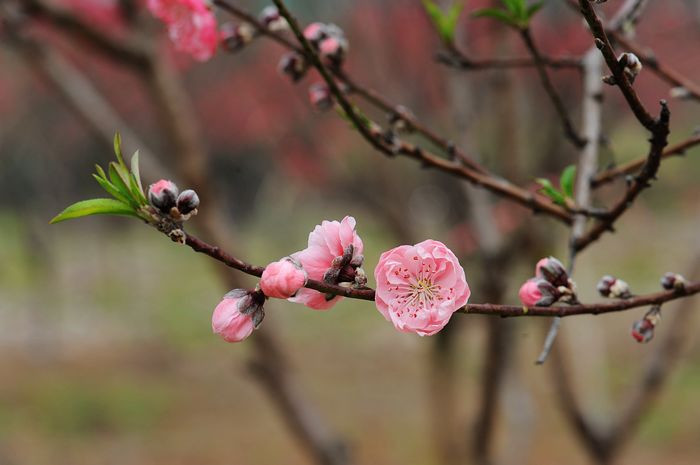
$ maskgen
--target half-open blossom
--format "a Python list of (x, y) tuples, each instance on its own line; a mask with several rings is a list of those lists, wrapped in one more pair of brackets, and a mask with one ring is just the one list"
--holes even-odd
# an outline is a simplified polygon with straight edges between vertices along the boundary
[(171, 208), (175, 206), (179, 191), (176, 185), (171, 181), (162, 179), (150, 185), (148, 191), (148, 200), (151, 205), (164, 213), (170, 213)]
[(548, 281), (542, 278), (531, 278), (522, 285), (519, 291), (519, 298), (522, 304), (527, 307), (540, 306), (549, 306), (556, 302), (559, 294), (556, 288)]
[(253, 331), (256, 325), (253, 320), (256, 311), (250, 311), (253, 301), (249, 291), (242, 289), (235, 289), (227, 294), (216, 307), (213, 313), (212, 320), (212, 329), (214, 333), (219, 334), (226, 342), (239, 342), (247, 338)]
[(204, 0), (147, 0), (147, 5), (152, 14), (167, 24), (169, 36), (177, 50), (188, 53), (200, 61), (206, 61), (213, 55), (216, 49), (219, 37), (216, 21), (213, 13)]
[[(293, 254), (292, 258), (298, 261), (307, 273), (309, 279), (323, 280), (329, 270), (333, 269), (335, 263), (342, 259), (346, 252), (351, 250), (353, 265), (361, 266), (363, 243), (355, 229), (357, 223), (353, 217), (347, 216), (341, 221), (324, 221), (309, 234), (308, 245), (306, 249)], [(289, 299), (290, 301), (303, 304), (311, 308), (321, 310), (330, 308), (343, 297), (326, 295), (317, 291), (305, 288), (300, 288), (295, 297)]]
[(454, 312), (466, 304), (470, 295), (470, 289), (467, 283), (465, 273), (454, 253), (441, 242), (433, 240), (427, 240), (413, 246), (403, 245), (383, 253), (374, 272), (377, 286), (375, 297), (375, 302), (380, 313), (400, 331), (418, 334), (422, 336), (435, 334), (447, 324)]
[(267, 297), (286, 299), (292, 297), (306, 284), (308, 277), (307, 273), (303, 268), (300, 263), (289, 256), (284, 259), (268, 264), (265, 269), (261, 277), (260, 284), (261, 289)]

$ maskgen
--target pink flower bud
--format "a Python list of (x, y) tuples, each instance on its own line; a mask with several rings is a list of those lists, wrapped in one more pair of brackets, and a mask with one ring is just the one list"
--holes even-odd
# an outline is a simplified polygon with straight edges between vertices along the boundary
[(191, 189), (187, 189), (178, 195), (176, 205), (178, 210), (181, 214), (185, 215), (190, 213), (198, 208), (199, 204), (199, 198), (195, 191)]
[(569, 287), (569, 280), (567, 272), (562, 263), (557, 259), (551, 256), (549, 257), (543, 258), (537, 262), (535, 276), (545, 279), (555, 286), (562, 286)]
[(265, 269), (261, 277), (260, 283), (260, 287), (266, 296), (275, 298), (286, 299), (295, 296), (299, 290), (305, 285), (308, 279), (308, 275), (302, 267), (300, 263), (290, 257), (287, 257), (279, 261), (270, 263)]
[(324, 111), (330, 109), (334, 103), (329, 88), (325, 83), (318, 82), (311, 85), (308, 90), (309, 98), (311, 104), (317, 111)]
[(179, 192), (177, 186), (171, 181), (162, 179), (157, 182), (149, 186), (148, 195), (149, 203), (162, 212), (167, 214), (176, 204), (176, 200)]
[(542, 306), (549, 306), (556, 302), (559, 293), (553, 285), (544, 279), (540, 278), (531, 278), (522, 285), (519, 291), (519, 298), (522, 304), (527, 307)]
[(320, 56), (332, 65), (338, 66), (342, 63), (347, 47), (347, 41), (341, 38), (331, 36), (321, 41), (319, 45)]
[(314, 45), (317, 46), (319, 42), (327, 36), (326, 31), (325, 32), (326, 27), (323, 23), (315, 22), (308, 25), (303, 32), (305, 38)]
[(636, 341), (640, 343), (647, 343), (653, 339), (655, 327), (657, 326), (661, 319), (660, 306), (653, 306), (645, 315), (642, 319), (634, 322), (632, 327), (631, 334)]
[(235, 289), (224, 296), (223, 300), (216, 306), (212, 318), (212, 329), (214, 333), (219, 334), (226, 342), (239, 342), (247, 338), (252, 333), (256, 326), (253, 320), (255, 314), (262, 310), (261, 306), (254, 307), (254, 303), (249, 291), (242, 289)]

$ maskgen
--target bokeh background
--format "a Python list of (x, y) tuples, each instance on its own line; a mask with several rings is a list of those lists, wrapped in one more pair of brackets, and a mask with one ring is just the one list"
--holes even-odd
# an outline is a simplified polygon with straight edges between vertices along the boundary
[[(22, 18), (19, 41), (5, 23), (0, 32), (0, 464), (313, 464), (249, 367), (257, 351), (252, 340), (230, 346), (210, 333), (210, 312), (228, 288), (221, 278), (228, 271), (131, 219), (94, 217), (49, 227), (48, 220), (66, 205), (101, 193), (89, 174), (112, 159), (108, 138), (74, 108), (24, 45), (27, 40), (58, 57), (92, 85), (122, 119), (126, 148), (146, 150), (143, 175), (149, 183), (167, 175), (186, 188), (151, 90), (136, 73), (50, 23), (30, 16)], [(532, 265), (540, 255), (566, 256), (567, 230), (559, 224), (465, 187), (464, 181), (424, 169), (409, 159), (389, 159), (373, 151), (335, 112), (315, 113), (307, 102), (306, 89), (315, 76), (294, 85), (275, 69), (284, 49), (262, 38), (235, 54), (220, 53), (203, 65), (171, 50), (160, 24), (140, 18), (138, 24), (150, 33), (191, 99), (191, 115), (201, 133), (209, 192), (200, 209), (215, 208), (217, 221), (227, 224), (228, 247), (245, 260), (261, 265), (305, 247), (308, 233), (321, 220), (353, 215), (364, 243), (368, 275), (384, 249), (430, 237), (446, 242), (460, 257), (472, 287), (472, 302), (485, 302), (485, 281), (499, 279), (504, 303), (516, 303), (519, 284), (532, 275)], [(440, 352), (438, 338), (420, 338), (396, 332), (368, 302), (344, 300), (329, 312), (318, 312), (283, 302), (269, 302), (262, 332), (274, 331), (300, 394), (318, 409), (325, 423), (348, 443), (354, 463), (444, 464), (439, 451), (447, 437), (461, 463), (477, 463), (472, 455), (475, 421), (482, 402), (483, 367), (489, 363), (489, 326), (502, 325), (503, 378), (498, 388), (491, 459), (500, 464), (593, 464), (564, 417), (549, 368), (534, 366), (548, 321), (532, 318), (501, 320), (457, 314), (450, 325), (449, 353)], [(422, 122), (479, 156), (486, 165), (535, 190), (534, 177), (552, 177), (577, 159), (533, 70), (466, 72), (447, 68), (433, 60), (441, 45), (418, 1), (307, 1), (287, 2), (304, 22), (318, 20), (340, 24), (351, 42), (348, 72), (389, 100), (409, 107)], [(639, 346), (629, 335), (630, 326), (646, 309), (604, 316), (566, 318), (557, 344), (567, 352), (565, 363), (582, 405), (600, 427), (605, 429), (636, 385), (678, 313), (685, 315), (678, 331), (679, 353), (667, 363), (675, 369), (617, 459), (618, 464), (697, 464), (700, 460), (700, 345), (696, 336), (698, 304), (691, 299), (669, 307), (652, 343)], [(583, 301), (596, 301), (595, 283), (602, 274), (621, 276), (640, 294), (655, 291), (663, 271), (688, 272), (700, 255), (699, 156), (697, 149), (663, 163), (659, 179), (619, 222), (616, 233), (607, 235), (579, 257), (574, 275)], [(652, 48), (661, 61), (699, 82), (700, 6), (696, 0), (651, 2), (638, 28), (636, 41)], [(601, 167), (646, 155), (647, 139), (614, 88), (606, 86)], [(592, 42), (579, 17), (560, 2), (548, 0), (532, 26), (540, 48), (553, 56), (582, 54)], [(517, 35), (492, 21), (470, 19), (468, 12), (489, 2), (472, 0), (460, 19), (459, 46), (476, 57), (525, 55)], [(124, 41), (135, 33), (113, 0), (56, 0), (52, 2)], [(486, 267), (473, 220), (480, 201), (506, 238), (516, 237), (506, 264)], [(700, 108), (696, 101), (672, 100), (672, 143), (688, 138), (700, 123)], [(576, 70), (551, 71), (577, 125), (579, 121), (580, 79)], [(669, 86), (644, 70), (634, 85), (650, 109), (669, 94)], [(443, 355), (450, 363), (449, 410), (445, 418), (436, 366)], [(596, 194), (596, 204), (611, 203), (624, 187), (622, 180)], [(247, 0), (234, 3), (257, 14), (266, 3)], [(385, 116), (367, 106), (365, 111), (380, 122)], [(68, 75), (82, 93), (88, 87)], [(236, 275), (247, 286), (256, 281)]]

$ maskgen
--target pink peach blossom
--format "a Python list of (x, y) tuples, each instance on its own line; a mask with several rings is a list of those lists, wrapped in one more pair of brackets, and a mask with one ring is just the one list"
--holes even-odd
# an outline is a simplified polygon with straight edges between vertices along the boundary
[(168, 27), (169, 35), (177, 50), (188, 53), (200, 61), (205, 61), (212, 57), (217, 47), (219, 36), (217, 30), (216, 18), (204, 0), (147, 0), (147, 5), (152, 14), (165, 22)]
[(214, 333), (219, 334), (226, 342), (239, 342), (247, 338), (253, 331), (255, 327), (252, 314), (248, 314), (244, 315), (240, 310), (245, 310), (247, 300), (250, 300), (248, 291), (237, 289), (228, 293), (216, 307), (213, 313), (212, 320), (212, 329)]
[[(347, 216), (341, 221), (324, 221), (309, 234), (308, 244), (307, 248), (292, 255), (295, 260), (299, 261), (310, 279), (323, 280), (325, 274), (333, 265), (333, 261), (338, 257), (343, 256), (345, 250), (349, 245), (353, 245), (353, 257), (359, 257), (363, 251), (363, 242), (355, 230), (356, 222), (353, 217)], [(300, 303), (314, 309), (321, 310), (329, 309), (342, 298), (338, 296), (328, 299), (323, 293), (302, 287), (295, 297), (288, 299), (292, 302)]]
[(375, 298), (376, 305), (381, 314), (400, 331), (416, 333), (422, 336), (436, 334), (447, 324), (454, 312), (466, 304), (470, 295), (470, 289), (466, 280), (465, 273), (454, 253), (441, 242), (433, 240), (427, 240), (413, 246), (403, 245), (383, 253), (374, 272), (377, 286)]
[(307, 272), (302, 268), (301, 264), (290, 257), (268, 264), (265, 269), (261, 277), (260, 283), (260, 287), (265, 295), (269, 297), (284, 299), (292, 297), (306, 284), (308, 277)]

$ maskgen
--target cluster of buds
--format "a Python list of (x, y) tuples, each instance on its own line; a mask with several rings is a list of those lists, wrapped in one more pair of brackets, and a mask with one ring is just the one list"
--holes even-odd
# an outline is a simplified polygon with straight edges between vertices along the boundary
[(151, 206), (161, 214), (168, 216), (178, 222), (187, 220), (192, 216), (196, 215), (199, 204), (199, 198), (195, 190), (189, 189), (179, 192), (178, 187), (171, 181), (163, 179), (155, 183), (150, 185), (148, 191), (148, 200)]
[(599, 281), (597, 285), (597, 289), (601, 296), (608, 298), (627, 299), (632, 297), (628, 283), (618, 278), (608, 275), (604, 275)]
[(230, 52), (236, 52), (252, 41), (255, 36), (255, 29), (250, 23), (243, 23), (237, 24), (229, 22), (222, 25), (220, 31), (220, 38), (222, 46), (224, 49)]
[(318, 52), (327, 65), (337, 68), (341, 66), (349, 50), (349, 43), (343, 31), (337, 26), (333, 24), (327, 24), (316, 22), (307, 26), (304, 31), (304, 36), (309, 42)]
[(578, 302), (575, 290), (575, 285), (568, 275), (562, 263), (557, 259), (553, 257), (546, 257), (537, 262), (535, 272), (535, 276), (524, 283), (519, 290), (519, 297), (522, 304), (527, 307), (538, 306), (550, 306), (557, 302), (561, 302), (574, 304)]
[[(618, 58), (618, 64), (624, 69), (622, 70), (632, 84), (636, 78), (642, 70), (642, 63), (636, 55), (632, 53), (624, 52)], [(603, 78), (603, 82), (610, 85), (614, 85), (617, 83), (613, 75), (609, 75), (604, 77)]]
[(276, 32), (285, 30), (289, 29), (289, 25), (286, 19), (281, 16), (276, 6), (271, 5), (264, 8), (261, 12), (259, 16), (260, 21), (268, 30)]
[(661, 319), (661, 306), (655, 305), (645, 314), (643, 318), (634, 322), (631, 331), (632, 336), (638, 343), (646, 343), (653, 339), (655, 327), (657, 326)]
[(331, 266), (324, 274), (323, 281), (328, 284), (334, 284), (347, 285), (360, 288), (364, 287), (367, 282), (367, 275), (361, 267), (365, 257), (361, 254), (355, 254), (354, 245), (350, 244), (343, 250), (343, 255), (337, 256), (333, 259)]
[(296, 52), (290, 52), (284, 55), (283, 55), (278, 64), (278, 68), (279, 72), (288, 76), (293, 82), (297, 82), (303, 78), (309, 67), (307, 60), (303, 56)]
[(247, 338), (253, 331), (259, 327), (265, 315), (264, 311), (265, 295), (259, 290), (234, 289), (226, 294), (215, 309), (212, 318), (212, 331), (219, 335), (227, 342), (239, 342)]
[(660, 282), (662, 287), (667, 290), (683, 290), (687, 284), (686, 279), (682, 275), (670, 272), (668, 272), (663, 275)]

